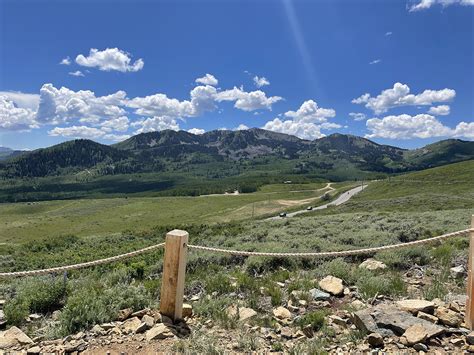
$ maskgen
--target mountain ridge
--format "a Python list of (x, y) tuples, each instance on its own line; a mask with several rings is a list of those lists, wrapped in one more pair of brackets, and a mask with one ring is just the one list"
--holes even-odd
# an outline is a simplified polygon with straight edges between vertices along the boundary
[(102, 175), (123, 173), (175, 171), (184, 165), (188, 167), (209, 164), (223, 164), (228, 167), (238, 163), (252, 167), (258, 165), (263, 166), (290, 165), (289, 169), (295, 173), (316, 173), (324, 175), (345, 167), (366, 171), (389, 173), (418, 170), (474, 158), (474, 142), (452, 139), (444, 140), (416, 149), (410, 150), (377, 143), (362, 137), (337, 133), (311, 141), (290, 135), (257, 128), (239, 131), (215, 130), (198, 135), (183, 131), (164, 130), (138, 134), (114, 145), (107, 145), (84, 139), (72, 140), (49, 147), (27, 152), (0, 162), (0, 176), (9, 177), (36, 177), (67, 174), (87, 168), (92, 168)]

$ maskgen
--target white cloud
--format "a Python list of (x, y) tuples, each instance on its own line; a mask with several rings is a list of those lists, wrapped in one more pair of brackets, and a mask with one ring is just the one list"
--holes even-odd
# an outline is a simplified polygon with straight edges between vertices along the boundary
[(385, 36), (390, 36), (394, 33), (390, 31), (389, 31), (385, 33)]
[(70, 74), (68, 75), (79, 77), (84, 77), (84, 74), (79, 70), (76, 71), (67, 73)]
[(69, 56), (61, 60), (59, 64), (62, 65), (70, 65), (71, 63), (70, 57)]
[(70, 127), (57, 127), (47, 132), (51, 136), (59, 136), (75, 138), (82, 138), (95, 139), (103, 137), (105, 133), (101, 130), (97, 128), (85, 126), (72, 126)]
[(313, 140), (325, 136), (320, 130), (339, 128), (341, 127), (339, 124), (328, 122), (328, 118), (335, 117), (336, 113), (334, 109), (320, 108), (314, 100), (306, 100), (297, 111), (286, 111), (285, 116), (292, 119), (284, 120), (277, 118), (266, 123), (263, 128), (274, 131), (298, 136), (300, 138)]
[(408, 7), (409, 11), (411, 12), (425, 10), (431, 8), (432, 6), (437, 4), (446, 7), (450, 5), (455, 5), (455, 4), (467, 6), (470, 5), (474, 5), (474, 0), (420, 0), (417, 2), (413, 3), (413, 1), (411, 1), (412, 5)]
[(212, 75), (207, 73), (205, 76), (201, 77), (196, 79), (195, 82), (198, 83), (206, 85), (217, 86), (218, 84), (218, 80)]
[(396, 107), (407, 106), (430, 105), (436, 102), (447, 102), (452, 100), (456, 94), (455, 90), (446, 88), (441, 90), (426, 90), (419, 94), (415, 95), (410, 93), (410, 88), (405, 84), (397, 83), (394, 84), (393, 88), (384, 90), (377, 97), (372, 97), (367, 93), (357, 98), (350, 101), (355, 104), (365, 104), (366, 107), (374, 111), (375, 114), (380, 114), (386, 112), (391, 108)]
[(44, 84), (40, 90), (40, 101), (37, 113), (37, 121), (44, 124), (55, 124), (77, 120), (84, 122), (98, 123), (103, 120), (124, 116), (127, 112), (121, 107), (125, 102), (126, 94), (123, 90), (107, 96), (96, 97), (94, 92), (87, 90), (81, 90), (76, 92), (64, 87), (57, 89), (51, 84)]
[(371, 65), (377, 64), (381, 62), (381, 59), (376, 59), (370, 62), (368, 63)]
[(35, 115), (34, 111), (28, 108), (21, 108), (17, 106), (14, 102), (5, 96), (0, 96), (0, 130), (23, 131), (29, 130), (38, 127), (37, 123), (35, 119)]
[(223, 101), (235, 101), (234, 107), (244, 111), (252, 111), (256, 110), (263, 109), (271, 110), (273, 104), (283, 99), (278, 96), (267, 97), (263, 91), (259, 90), (250, 92), (246, 92), (241, 88), (234, 87), (233, 89), (225, 90), (217, 93), (215, 97), (216, 101), (220, 102)]
[(268, 79), (264, 77), (253, 76), (253, 80), (256, 87), (260, 88), (267, 85), (270, 85), (270, 83)]
[(147, 118), (143, 120), (132, 122), (131, 126), (135, 127), (139, 127), (134, 133), (136, 134), (154, 131), (160, 131), (168, 129), (177, 131), (180, 129), (179, 125), (175, 119), (170, 117), (163, 116), (159, 117), (155, 117)]
[(428, 113), (436, 116), (449, 115), (450, 113), (450, 106), (448, 105), (438, 105), (440, 106), (430, 107)]
[(366, 119), (366, 115), (363, 113), (356, 113), (353, 112), (349, 113), (349, 116), (355, 120), (356, 121), (362, 121)]
[(297, 136), (303, 139), (307, 139), (312, 140), (320, 138), (326, 136), (320, 132), (321, 127), (313, 123), (296, 122), (292, 120), (287, 120), (283, 121), (276, 117), (275, 119), (266, 123), (263, 128), (269, 130), (273, 131)]
[(453, 134), (454, 137), (458, 137), (465, 138), (474, 139), (474, 122), (468, 122), (470, 123), (464, 122), (460, 122), (456, 127)]
[(336, 113), (334, 109), (328, 109), (319, 107), (315, 101), (311, 100), (306, 100), (300, 107), (297, 111), (287, 111), (284, 116), (292, 118), (296, 122), (309, 122), (316, 123), (314, 122), (324, 123), (329, 118), (335, 117)]
[(126, 116), (122, 116), (122, 117), (115, 118), (105, 121), (100, 124), (102, 130), (106, 132), (116, 131), (121, 132), (125, 132), (128, 130), (129, 126), (129, 120)]
[(0, 96), (5, 96), (8, 100), (13, 101), (16, 107), (29, 109), (35, 111), (37, 110), (40, 98), (40, 95), (36, 94), (32, 94), (13, 91), (0, 91)]
[(365, 136), (371, 138), (379, 137), (379, 138), (402, 139), (422, 138), (441, 137), (473, 137), (474, 124), (470, 123), (460, 122), (454, 130), (444, 125), (432, 115), (426, 114), (420, 114), (413, 116), (406, 114), (395, 116), (387, 116), (381, 119), (375, 118), (367, 120), (366, 125), (368, 129), (371, 133)]
[(130, 54), (117, 48), (108, 48), (101, 51), (92, 47), (87, 57), (81, 54), (77, 56), (75, 61), (79, 65), (87, 67), (96, 67), (100, 70), (105, 71), (111, 71), (113, 70), (123, 72), (136, 72), (144, 68), (144, 62), (141, 58), (132, 63), (132, 60)]
[(201, 135), (205, 133), (206, 131), (204, 129), (196, 128), (191, 128), (193, 129), (189, 129), (188, 132), (196, 135)]
[(239, 124), (239, 126), (237, 126), (234, 130), (240, 131), (241, 130), (247, 130), (250, 128), (247, 125), (243, 124)]

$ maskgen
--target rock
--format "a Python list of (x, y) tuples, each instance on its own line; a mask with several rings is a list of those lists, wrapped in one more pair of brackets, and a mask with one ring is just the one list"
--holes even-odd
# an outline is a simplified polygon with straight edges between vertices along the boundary
[(406, 329), (406, 330), (403, 335), (403, 336), (406, 340), (406, 345), (410, 345), (410, 346), (418, 343), (422, 343), (426, 340), (428, 336), (428, 333), (422, 324), (415, 324)]
[(39, 346), (36, 346), (32, 347), (27, 350), (27, 354), (40, 354), (41, 352), (41, 348)]
[(397, 306), (402, 310), (415, 314), (420, 311), (426, 313), (432, 313), (434, 309), (435, 305), (433, 302), (424, 300), (413, 299), (410, 299), (406, 300), (402, 300), (397, 302)]
[(373, 271), (386, 269), (388, 267), (384, 263), (371, 258), (370, 258), (366, 260), (359, 265), (359, 268), (362, 268)]
[(274, 309), (273, 310), (273, 314), (276, 318), (281, 319), (290, 319), (291, 317), (291, 312), (287, 309), (284, 307), (281, 306)]
[(104, 329), (99, 325), (95, 325), (91, 330), (92, 333), (100, 335), (104, 335), (106, 333)]
[(185, 317), (192, 317), (193, 313), (193, 310), (192, 305), (188, 304), (183, 304), (182, 312), (182, 316)]
[(175, 336), (174, 335), (167, 326), (162, 323), (159, 323), (149, 330), (147, 331), (145, 336), (147, 341), (149, 341), (159, 339), (165, 339), (171, 337)]
[(134, 332), (136, 334), (142, 333), (146, 331), (146, 330), (150, 328), (147, 324), (148, 323), (142, 322), (141, 322), (138, 327), (137, 326)]
[(413, 349), (420, 352), (420, 351), (425, 352), (429, 351), (428, 350), (428, 349), (427, 345), (426, 345), (422, 343), (418, 343), (413, 345)]
[(465, 266), (460, 265), (455, 267), (450, 268), (450, 272), (453, 277), (456, 278), (460, 278), (464, 277), (466, 271), (464, 267)]
[(463, 320), (461, 315), (460, 314), (445, 307), (438, 307), (435, 312), (435, 316), (439, 318), (440, 322), (446, 325), (454, 327), (459, 327)]
[(36, 321), (42, 318), (42, 315), (34, 313), (35, 314), (31, 314), (28, 316), (29, 320), (34, 321)]
[(0, 349), (7, 349), (14, 346), (19, 345), (26, 345), (33, 344), (33, 341), (24, 333), (18, 328), (13, 326), (5, 331), (0, 333)]
[(474, 345), (474, 331), (466, 335), (466, 342), (470, 345)]
[(51, 317), (53, 321), (58, 321), (61, 314), (61, 311), (59, 310), (57, 310), (53, 312), (51, 316)]
[(155, 322), (154, 318), (148, 315), (144, 315), (141, 320), (142, 322), (146, 324), (148, 328), (152, 328), (153, 327)]
[(130, 317), (132, 314), (134, 309), (128, 308), (126, 309), (119, 310), (118, 314), (117, 315), (117, 320), (119, 321), (123, 321)]
[(435, 324), (438, 322), (438, 318), (430, 314), (425, 313), (421, 311), (419, 313), (418, 311), (417, 317), (425, 320)]
[(371, 333), (367, 336), (367, 340), (368, 342), (372, 347), (381, 348), (384, 346), (384, 340), (381, 334), (373, 332), (375, 333)]
[(312, 288), (314, 289), (309, 290), (310, 296), (311, 294), (312, 299), (319, 301), (324, 301), (330, 299), (331, 295), (329, 293), (325, 292), (322, 291), (316, 288)]
[(351, 306), (356, 310), (360, 310), (365, 308), (367, 307), (362, 301), (358, 300), (355, 300), (351, 302)]
[(104, 323), (100, 325), (101, 328), (107, 331), (107, 330), (112, 329), (116, 326), (115, 325), (111, 323)]
[(339, 326), (343, 327), (347, 327), (347, 320), (340, 317), (336, 315), (330, 315), (329, 318), (332, 322), (333, 323)]
[(460, 338), (453, 338), (455, 339), (451, 339), (450, 342), (454, 345), (458, 347), (460, 347), (464, 345), (465, 345), (465, 343), (464, 339)]
[(369, 333), (377, 333), (379, 329), (377, 325), (371, 315), (372, 309), (364, 309), (353, 313), (352, 317), (352, 321), (356, 326), (358, 329), (364, 332)]
[(80, 340), (73, 342), (64, 344), (64, 352), (66, 353), (70, 353), (78, 351), (79, 352), (83, 351), (87, 347), (87, 343), (84, 340), (80, 339)]
[(375, 307), (373, 313), (371, 314), (378, 327), (392, 330), (395, 333), (399, 335), (403, 334), (407, 329), (414, 325), (419, 324), (426, 330), (427, 338), (429, 338), (444, 333), (444, 328), (438, 325), (436, 325), (428, 321), (415, 317), (409, 312), (402, 311), (392, 306), (385, 305), (381, 306)]
[(238, 319), (241, 321), (243, 321), (253, 317), (257, 315), (257, 312), (250, 308), (245, 307), (241, 307), (237, 308), (238, 307), (234, 306), (231, 306), (227, 308), (227, 314), (231, 317), (237, 317), (237, 309), (238, 309)]
[(141, 318), (145, 315), (149, 313), (150, 313), (150, 309), (149, 308), (145, 308), (145, 309), (140, 310), (131, 314), (130, 317), (136, 317)]
[(138, 317), (134, 317), (129, 319), (123, 323), (121, 329), (123, 333), (128, 334), (132, 333), (136, 333), (138, 328), (140, 328), (142, 323), (140, 319)]
[(282, 327), (280, 333), (282, 337), (287, 338), (289, 339), (293, 337), (293, 333), (290, 327)]
[(334, 295), (337, 296), (342, 294), (344, 290), (343, 283), (341, 279), (331, 276), (327, 276), (318, 282), (321, 289)]

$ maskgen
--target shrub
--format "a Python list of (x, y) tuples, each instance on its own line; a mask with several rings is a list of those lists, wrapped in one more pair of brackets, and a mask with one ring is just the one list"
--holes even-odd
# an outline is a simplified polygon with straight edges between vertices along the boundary
[(400, 275), (396, 273), (376, 276), (367, 271), (361, 271), (357, 272), (358, 276), (357, 278), (356, 285), (360, 293), (364, 299), (372, 298), (377, 295), (398, 296), (406, 293), (406, 287), (404, 282)]
[(12, 324), (21, 324), (29, 313), (46, 313), (51, 312), (61, 307), (65, 298), (67, 289), (66, 284), (62, 278), (53, 278), (48, 277), (44, 278), (30, 278), (22, 280), (17, 286), (15, 296), (8, 301), (5, 306), (5, 315), (8, 322)]
[(27, 303), (24, 298), (16, 297), (4, 304), (4, 312), (5, 318), (9, 324), (16, 325), (21, 325), (25, 320), (29, 313), (29, 308)]
[(149, 305), (149, 297), (146, 291), (143, 287), (137, 287), (125, 284), (118, 284), (104, 289), (100, 283), (89, 280), (84, 286), (76, 288), (73, 294), (69, 297), (65, 306), (60, 316), (60, 333), (63, 335), (74, 333), (81, 330), (86, 329), (96, 324), (113, 320), (116, 317), (118, 310), (125, 308), (131, 308), (136, 311)]
[(429, 263), (430, 259), (430, 254), (426, 247), (413, 247), (415, 248), (402, 249), (394, 251), (390, 251), (382, 252), (378, 254), (378, 259), (383, 262), (388, 266), (392, 268), (403, 270), (409, 269), (411, 267), (415, 264), (420, 265), (425, 265)]
[(301, 317), (297, 320), (297, 324), (302, 328), (303, 328), (308, 325), (311, 325), (311, 328), (315, 331), (317, 331), (321, 329), (325, 324), (325, 318), (327, 314), (327, 311), (322, 310), (318, 310), (313, 312), (307, 313)]

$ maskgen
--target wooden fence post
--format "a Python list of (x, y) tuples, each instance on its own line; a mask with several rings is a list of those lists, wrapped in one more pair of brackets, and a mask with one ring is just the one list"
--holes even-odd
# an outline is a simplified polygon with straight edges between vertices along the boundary
[[(468, 267), (467, 292), (466, 307), (466, 313), (465, 322), (469, 329), (473, 331), (474, 325), (474, 276), (473, 269), (474, 247), (474, 232), (470, 232), (469, 237), (469, 244)], [(472, 215), (471, 228), (474, 228), (474, 215)]]
[(182, 230), (172, 230), (166, 235), (161, 292), (160, 309), (161, 314), (169, 317), (174, 320), (182, 319), (182, 314), (184, 291), (184, 287), (186, 264), (188, 239), (189, 233)]

